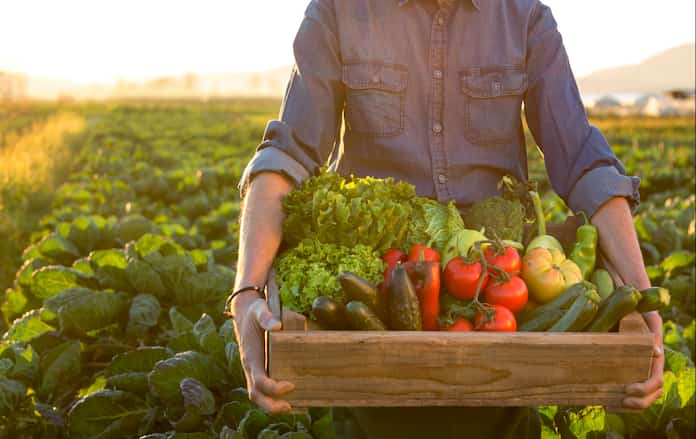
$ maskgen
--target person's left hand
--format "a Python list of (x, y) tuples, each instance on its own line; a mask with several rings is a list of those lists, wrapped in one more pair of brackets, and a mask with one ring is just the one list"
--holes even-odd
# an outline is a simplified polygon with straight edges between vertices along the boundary
[(656, 310), (648, 313), (643, 314), (645, 320), (650, 330), (654, 336), (654, 347), (651, 371), (651, 375), (647, 381), (631, 384), (626, 387), (626, 396), (623, 401), (623, 407), (627, 408), (643, 410), (647, 408), (657, 399), (662, 395), (664, 362), (663, 342), (662, 327), (662, 318)]

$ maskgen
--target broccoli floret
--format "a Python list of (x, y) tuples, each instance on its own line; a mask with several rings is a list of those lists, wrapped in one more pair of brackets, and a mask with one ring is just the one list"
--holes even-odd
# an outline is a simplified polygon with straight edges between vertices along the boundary
[(473, 204), (464, 211), (463, 218), (467, 228), (479, 230), (484, 227), (486, 236), (507, 240), (521, 241), (525, 222), (525, 208), (519, 200), (508, 200), (500, 196), (494, 196), (482, 200)]

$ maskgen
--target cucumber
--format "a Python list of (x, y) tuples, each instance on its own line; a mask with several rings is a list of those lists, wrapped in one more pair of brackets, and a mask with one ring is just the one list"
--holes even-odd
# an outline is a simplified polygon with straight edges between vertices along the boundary
[(589, 332), (607, 332), (620, 320), (636, 308), (642, 297), (641, 293), (633, 287), (629, 286), (623, 286), (618, 288), (607, 298), (600, 304), (599, 309), (594, 319), (586, 330)]
[(597, 269), (593, 274), (591, 280), (593, 284), (597, 287), (597, 290), (602, 299), (605, 299), (610, 296), (614, 289), (614, 283), (612, 278), (608, 271), (603, 269)]
[[(562, 294), (548, 303), (538, 307), (532, 311), (523, 313), (518, 316), (518, 323), (524, 324), (533, 320), (541, 319), (541, 322), (548, 321), (548, 316), (546, 319), (542, 318), (543, 315), (553, 311), (553, 315), (557, 315), (556, 311), (560, 310), (564, 311), (568, 309), (576, 299), (588, 289), (593, 288), (588, 282), (581, 282), (572, 285)], [(539, 327), (537, 322), (531, 326), (534, 327)], [(543, 330), (547, 328), (536, 330)]]
[(389, 289), (389, 313), (391, 328), (397, 330), (403, 330), (418, 331), (422, 330), (422, 324), (419, 300), (414, 287), (404, 267), (398, 265), (393, 271)]
[(387, 308), (386, 301), (382, 295), (380, 295), (375, 285), (362, 277), (347, 271), (342, 271), (337, 277), (340, 284), (347, 297), (347, 301), (359, 301), (365, 304), (377, 314), (382, 319), (386, 319), (387, 315)]
[(592, 295), (597, 295), (596, 291), (591, 290), (586, 292), (575, 300), (571, 306), (561, 318), (552, 326), (548, 330), (548, 332), (575, 332), (581, 330), (591, 322), (598, 310), (597, 299)]
[(357, 301), (351, 301), (346, 306), (346, 315), (348, 324), (352, 329), (368, 331), (383, 331), (388, 330), (384, 324), (374, 312), (364, 303)]
[(667, 289), (660, 287), (652, 287), (639, 291), (642, 297), (636, 308), (636, 310), (642, 313), (664, 309), (669, 306), (671, 299), (670, 293)]
[(348, 325), (346, 320), (345, 307), (343, 304), (337, 302), (326, 296), (319, 296), (313, 301), (312, 308), (312, 312), (321, 326), (330, 329), (338, 330), (347, 329)]
[(564, 309), (557, 308), (548, 310), (543, 313), (537, 315), (533, 318), (519, 325), (518, 330), (524, 332), (540, 332), (545, 331), (556, 323), (565, 313)]

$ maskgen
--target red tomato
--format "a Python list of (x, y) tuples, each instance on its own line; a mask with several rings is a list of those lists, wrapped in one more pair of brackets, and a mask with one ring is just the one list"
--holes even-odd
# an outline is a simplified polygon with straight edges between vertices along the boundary
[(440, 255), (434, 250), (424, 245), (420, 244), (414, 244), (411, 248), (408, 255), (408, 261), (421, 261), (421, 252), (424, 261), (431, 261), (440, 262)]
[(507, 281), (493, 279), (489, 280), (485, 290), (485, 301), (492, 305), (501, 305), (505, 307), (509, 310), (514, 313), (521, 311), (528, 301), (528, 290), (526, 285), (522, 279), (518, 276), (513, 276)]
[(384, 292), (388, 288), (391, 280), (391, 276), (392, 272), (396, 266), (400, 262), (406, 262), (407, 256), (405, 253), (398, 249), (388, 249), (384, 254), (382, 258), (383, 261), (387, 266), (384, 273), (384, 281), (381, 288)]
[(500, 305), (491, 305), (494, 314), (490, 320), (484, 322), (485, 316), (484, 312), (480, 311), (476, 314), (474, 324), (475, 330), (480, 331), (507, 332), (515, 332), (517, 328), (516, 320), (513, 313), (508, 309)]
[(457, 332), (466, 332), (473, 331), (473, 325), (467, 319), (460, 318), (454, 322), (454, 324), (446, 328), (442, 328), (446, 331)]
[(514, 275), (520, 273), (522, 264), (520, 255), (516, 249), (512, 247), (506, 247), (503, 252), (499, 255), (493, 248), (489, 247), (484, 252), (486, 260), (489, 265), (494, 265), (498, 267), (509, 274)]
[(449, 261), (444, 271), (444, 283), (447, 290), (454, 297), (465, 300), (472, 300), (475, 296), (476, 288), (481, 277), (484, 277), (481, 289), (482, 293), (488, 280), (488, 273), (482, 273), (482, 266), (479, 260), (471, 262), (460, 257), (456, 257)]

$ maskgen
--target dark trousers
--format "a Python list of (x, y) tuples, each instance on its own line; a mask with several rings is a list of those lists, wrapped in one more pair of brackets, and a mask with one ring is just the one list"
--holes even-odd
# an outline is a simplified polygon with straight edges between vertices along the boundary
[(541, 426), (538, 411), (533, 407), (482, 408), (458, 407), (410, 407), (406, 408), (333, 408), (334, 426), (337, 439), (387, 439), (391, 438), (408, 439), (439, 439), (458, 438), (475, 439), (479, 438), (492, 439), (538, 439), (541, 435)]

